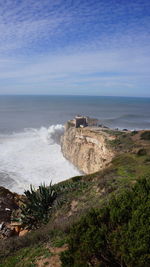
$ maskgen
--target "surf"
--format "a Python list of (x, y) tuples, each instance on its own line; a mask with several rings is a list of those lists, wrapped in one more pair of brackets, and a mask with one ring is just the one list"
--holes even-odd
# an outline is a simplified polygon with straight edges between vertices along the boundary
[(60, 124), (52, 125), (48, 128), (44, 127), (37, 129), (34, 128), (24, 129), (24, 131), (19, 133), (15, 133), (8, 135), (0, 135), (0, 174), (2, 178), (3, 185), (12, 191), (22, 193), (25, 189), (29, 188), (30, 184), (34, 185), (36, 189), (42, 182), (48, 184), (52, 181), (53, 184), (74, 176), (79, 175), (79, 171), (69, 162), (63, 157), (61, 150), (60, 143), (60, 139), (64, 131), (64, 126)]

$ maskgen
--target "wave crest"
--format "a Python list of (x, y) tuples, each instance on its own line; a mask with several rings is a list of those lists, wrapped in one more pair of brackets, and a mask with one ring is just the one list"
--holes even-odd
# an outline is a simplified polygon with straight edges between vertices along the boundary
[(6, 181), (6, 187), (17, 192), (23, 192), (24, 189), (28, 188), (31, 182), (35, 187), (44, 182), (48, 185), (52, 179), (53, 184), (62, 181), (73, 176), (79, 175), (79, 171), (63, 157), (59, 143), (60, 142), (60, 138), (64, 131), (64, 126), (59, 124), (57, 125), (53, 125), (48, 128), (44, 127), (37, 129), (29, 128), (20, 133), (14, 133), (4, 138), (0, 137), (0, 172), (3, 176), (7, 174), (15, 183), (10, 186), (7, 178)]

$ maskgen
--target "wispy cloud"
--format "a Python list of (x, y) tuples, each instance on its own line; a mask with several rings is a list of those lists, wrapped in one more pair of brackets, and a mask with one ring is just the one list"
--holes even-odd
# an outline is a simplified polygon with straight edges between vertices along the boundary
[[(114, 94), (114, 89), (116, 94), (132, 94), (131, 90), (127, 88), (133, 88), (133, 93), (144, 94), (139, 88), (143, 88), (145, 95), (148, 95), (149, 86), (150, 52), (149, 44), (150, 40), (150, 3), (148, 0), (118, 1), (115, 2), (111, 0), (106, 1), (78, 0), (74, 1), (54, 0), (51, 1), (47, 0), (20, 0), (2, 0), (0, 8), (0, 93), (10, 92), (19, 93), (59, 93), (87, 94), (91, 93), (90, 88), (92, 88), (94, 94)], [(124, 88), (128, 89), (124, 93)]]
[[(95, 87), (97, 93), (101, 94), (101, 89), (108, 89), (106, 88), (115, 89), (132, 88), (139, 89), (143, 88), (144, 83), (148, 85), (150, 81), (149, 65), (150, 59), (145, 54), (145, 57), (137, 51), (131, 49), (127, 55), (124, 50), (104, 52), (93, 53), (89, 54), (89, 53), (61, 56), (49, 56), (39, 59), (37, 59), (35, 63), (29, 62), (9, 62), (10, 66), (9, 71), (1, 71), (0, 76), (0, 80), (5, 82), (6, 85), (10, 84), (15, 86), (18, 84), (22, 86), (23, 93), (31, 91), (31, 93), (36, 93), (37, 86), (41, 88), (41, 93), (48, 93), (49, 91), (52, 93), (62, 93), (75, 88), (74, 94), (79, 92), (78, 88), (82, 91), (85, 87), (87, 94), (91, 93), (90, 87), (93, 91)], [(7, 61), (3, 63), (4, 69), (7, 69)], [(107, 94), (106, 90), (103, 94)], [(116, 95), (119, 92), (118, 89)], [(126, 92), (122, 93), (126, 95)], [(136, 54), (138, 58), (137, 60)]]
[[(126, 42), (131, 44), (135, 40), (140, 42), (146, 40), (150, 31), (147, 11), (150, 6), (149, 1), (136, 1), (131, 2), (127, 1), (122, 4), (110, 0), (106, 1), (85, 1), (77, 0), (72, 2), (59, 0), (55, 1), (44, 0), (44, 1), (37, 0), (37, 1), (30, 0), (26, 1), (24, 0), (20, 1), (10, 0), (6, 1), (2, 0), (0, 11), (0, 31), (1, 35), (0, 42), (0, 46), (2, 50), (15, 50), (18, 48), (29, 48), (32, 52), (35, 50), (39, 51), (42, 42), (43, 49), (50, 50), (60, 49), (60, 46), (67, 47), (85, 47), (96, 47), (96, 49), (105, 45), (117, 44), (121, 39), (123, 45), (124, 37), (126, 38)], [(140, 36), (139, 40), (136, 36)], [(143, 17), (143, 12), (145, 12)]]

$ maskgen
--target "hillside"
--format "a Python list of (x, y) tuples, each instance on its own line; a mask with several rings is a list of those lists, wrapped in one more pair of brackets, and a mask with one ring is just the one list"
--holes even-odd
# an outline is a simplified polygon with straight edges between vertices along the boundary
[(96, 126), (80, 127), (76, 128), (74, 120), (66, 122), (64, 134), (61, 139), (61, 149), (64, 156), (75, 166), (82, 172), (86, 174), (90, 174), (106, 168), (110, 163), (115, 156), (121, 153), (126, 153), (128, 152), (137, 153), (140, 148), (147, 147), (146, 140), (141, 140), (140, 136), (142, 133), (142, 131), (137, 132), (135, 131), (130, 131), (125, 129), (121, 131), (108, 128), (104, 126), (100, 125), (101, 126)]
[[(41, 266), (126, 266), (149, 266), (150, 264), (148, 241), (150, 237), (149, 226), (150, 215), (148, 211), (150, 206), (150, 201), (149, 197), (150, 189), (150, 144), (149, 131), (140, 131), (142, 132), (119, 133), (112, 132), (117, 138), (108, 142), (108, 146), (116, 150), (116, 154), (109, 165), (104, 169), (95, 173), (72, 178), (55, 186), (55, 189), (61, 188), (60, 204), (52, 211), (49, 221), (46, 225), (41, 225), (39, 229), (31, 231), (23, 237), (14, 237), (0, 241), (0, 247), (1, 267), (14, 266), (22, 267)], [(100, 241), (108, 238), (109, 246)], [(63, 254), (60, 259), (59, 255), (63, 251), (68, 251)], [(128, 245), (132, 235), (133, 242)], [(81, 261), (81, 256), (85, 251), (83, 259)], [(88, 245), (82, 247), (83, 242)], [(112, 206), (112, 213), (109, 211)], [(82, 233), (79, 237), (77, 233)], [(102, 230), (100, 233), (98, 229)]]

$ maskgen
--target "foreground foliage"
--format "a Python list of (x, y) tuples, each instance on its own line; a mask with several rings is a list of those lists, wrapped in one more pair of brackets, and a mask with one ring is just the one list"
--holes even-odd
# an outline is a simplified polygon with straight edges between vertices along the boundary
[(107, 206), (98, 210), (93, 210), (72, 227), (69, 236), (68, 242), (69, 246), (69, 250), (63, 253), (61, 257), (63, 267), (75, 266), (77, 267), (82, 266), (86, 267), (87, 266), (127, 266), (146, 267), (150, 266), (150, 249), (149, 245), (150, 241), (150, 177), (145, 177), (138, 181), (130, 190), (126, 190), (118, 195), (113, 197), (107, 205)]
[(51, 184), (48, 187), (44, 185), (39, 186), (39, 187), (36, 191), (31, 185), (30, 189), (24, 192), (26, 199), (22, 208), (22, 220), (25, 225), (29, 228), (38, 228), (38, 226), (42, 223), (47, 223), (52, 209), (58, 196), (57, 192)]
[(141, 134), (141, 139), (146, 140), (150, 140), (150, 131), (146, 131)]
[(21, 209), (22, 211), (22, 221), (25, 226), (29, 229), (33, 229), (38, 228), (44, 223), (47, 223), (50, 218), (51, 215), (54, 210), (54, 208), (58, 208), (58, 206), (60, 206), (66, 201), (63, 195), (68, 193), (69, 192), (73, 191), (78, 188), (79, 191), (86, 187), (85, 183), (83, 182), (78, 181), (79, 177), (74, 177), (73, 179), (78, 182), (67, 182), (64, 184), (62, 183), (54, 185), (50, 184), (49, 186), (43, 185), (39, 186), (39, 187), (36, 191), (31, 185), (30, 190), (25, 191), (24, 193), (26, 197), (24, 201)]
[(9, 259), (4, 264), (0, 264), (0, 267), (15, 267), (13, 266), (20, 267), (33, 267), (37, 266), (35, 262), (36, 262), (37, 259), (40, 259), (40, 257), (44, 258), (52, 256), (48, 248), (43, 247), (45, 246), (39, 245), (35, 245), (35, 246), (27, 248), (20, 249), (15, 256), (9, 257)]
[[(70, 259), (73, 258), (71, 266), (104, 266), (126, 266), (130, 267), (134, 266), (147, 267), (149, 263), (149, 258), (145, 256), (145, 252), (148, 247), (149, 229), (147, 225), (147, 221), (149, 217), (149, 209), (147, 212), (147, 208), (148, 201), (145, 201), (142, 195), (144, 191), (140, 190), (135, 194), (137, 199), (133, 200), (133, 185), (144, 175), (147, 183), (150, 176), (150, 152), (148, 152), (148, 142), (146, 147), (147, 155), (139, 155), (128, 153), (117, 156), (112, 162), (112, 165), (102, 171), (92, 174), (84, 176), (76, 177), (70, 179), (53, 186), (52, 189), (57, 192), (57, 197), (49, 211), (47, 224), (41, 225), (41, 221), (37, 222), (38, 229), (33, 230), (23, 237), (17, 237), (4, 240), (0, 240), (0, 266), (17, 267), (20, 262), (16, 263), (16, 259), (21, 255), (21, 264), (25, 267), (29, 267), (26, 263), (29, 254), (23, 255), (27, 248), (33, 252), (36, 248), (36, 246), (40, 247), (44, 245), (47, 249), (48, 244), (54, 247), (61, 246), (67, 243), (67, 238), (70, 237), (70, 229), (73, 224), (81, 219), (81, 217), (86, 216), (87, 222), (83, 224), (79, 223), (79, 229), (80, 233), (79, 240), (75, 240), (77, 247), (86, 248), (83, 252), (83, 258), (84, 262), (80, 261), (81, 254), (77, 255), (75, 251), (64, 259), (67, 263), (63, 262), (63, 266), (70, 266)], [(110, 217), (110, 210), (122, 214), (122, 221), (115, 224)], [(136, 208), (127, 201), (123, 192), (127, 190), (132, 194), (131, 203), (133, 202)], [(131, 219), (134, 213), (138, 215), (135, 224), (128, 218), (131, 211)], [(114, 210), (111, 205), (113, 194), (114, 204), (117, 198), (117, 206)], [(105, 241), (103, 251), (99, 249), (99, 244)], [(88, 239), (82, 232), (86, 233), (88, 226), (89, 229)], [(141, 249), (145, 237), (145, 251)], [(127, 215), (122, 210), (124, 206), (127, 207)], [(129, 226), (127, 222), (131, 223), (132, 228), (129, 233)], [(104, 239), (98, 238), (100, 234), (104, 235)], [(46, 252), (37, 252), (37, 255), (43, 253), (43, 257)], [(139, 255), (131, 255), (137, 252), (139, 248)], [(75, 255), (78, 259), (78, 262), (73, 260)], [(139, 217), (146, 217), (145, 221)], [(75, 210), (72, 204), (76, 203)], [(81, 246), (80, 235), (83, 241)], [(107, 208), (99, 210), (102, 206)], [(36, 260), (33, 259), (32, 262), (36, 264)], [(137, 207), (141, 205), (141, 211)], [(95, 208), (90, 213), (91, 208)], [(102, 223), (105, 228), (101, 228)], [(93, 243), (90, 242), (93, 237)], [(72, 235), (74, 239), (76, 235)], [(134, 258), (135, 264), (132, 262)], [(93, 226), (93, 233), (91, 224)], [(95, 252), (97, 248), (97, 255)], [(87, 250), (89, 253), (87, 257)], [(100, 257), (101, 253), (103, 258)], [(149, 191), (149, 185), (147, 190)], [(143, 256), (143, 261), (141, 260)]]

